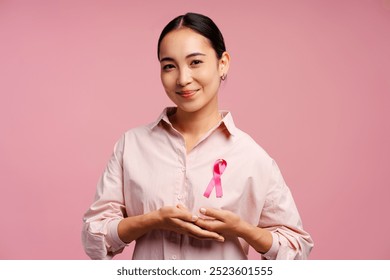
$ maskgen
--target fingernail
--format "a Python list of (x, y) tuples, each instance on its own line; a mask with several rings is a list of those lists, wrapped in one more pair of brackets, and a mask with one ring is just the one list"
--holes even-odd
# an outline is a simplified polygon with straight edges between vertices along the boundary
[(192, 217), (192, 221), (194, 222), (198, 220), (198, 216), (194, 215)]
[(221, 236), (219, 237), (218, 237), (217, 241), (220, 242), (224, 242), (224, 238)]
[(206, 214), (206, 209), (204, 208), (200, 208), (199, 212), (200, 210), (200, 213), (205, 214)]

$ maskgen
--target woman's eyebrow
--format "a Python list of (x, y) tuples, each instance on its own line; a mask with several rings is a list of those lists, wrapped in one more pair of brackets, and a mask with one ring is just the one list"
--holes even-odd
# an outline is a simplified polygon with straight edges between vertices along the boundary
[(205, 56), (207, 55), (199, 52), (194, 52), (196, 53), (192, 53), (186, 56), (186, 58), (192, 57), (195, 56)]
[[(206, 54), (198, 52), (196, 52), (194, 53), (188, 54), (185, 58), (187, 59), (191, 57), (198, 56), (206, 56)], [(174, 59), (170, 57), (162, 57), (164, 58), (160, 59), (160, 62), (167, 61), (174, 61)]]
[(167, 61), (174, 61), (174, 59), (169, 57), (163, 57), (165, 58), (161, 58), (160, 61), (160, 62)]

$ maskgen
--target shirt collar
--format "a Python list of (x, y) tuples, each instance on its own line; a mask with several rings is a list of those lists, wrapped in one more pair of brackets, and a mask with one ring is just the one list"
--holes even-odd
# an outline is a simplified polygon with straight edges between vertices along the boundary
[(233, 136), (235, 136), (237, 133), (237, 128), (234, 123), (232, 115), (229, 111), (221, 110), (220, 113), (222, 114), (222, 118), (221, 123), (223, 123), (227, 129), (229, 133)]
[(152, 130), (162, 121), (166, 122), (167, 124), (172, 125), (168, 117), (176, 112), (176, 107), (166, 107), (162, 112), (157, 119), (157, 120), (152, 123), (151, 123), (150, 127)]
[[(218, 112), (220, 112), (222, 116), (222, 120), (220, 122), (218, 126), (222, 124), (224, 124), (229, 133), (234, 137), (237, 133), (237, 129), (234, 123), (232, 115), (229, 111), (223, 110), (222, 110)], [(172, 126), (171, 122), (169, 120), (169, 116), (175, 113), (176, 111), (176, 107), (166, 107), (159, 116), (154, 122), (150, 124), (150, 128), (153, 130), (159, 123), (163, 121), (171, 126)]]

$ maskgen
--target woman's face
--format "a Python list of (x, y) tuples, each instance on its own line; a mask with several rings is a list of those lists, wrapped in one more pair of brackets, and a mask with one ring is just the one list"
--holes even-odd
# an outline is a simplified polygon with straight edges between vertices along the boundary
[(221, 59), (218, 59), (215, 52), (207, 38), (195, 32), (188, 28), (180, 28), (167, 34), (161, 42), (160, 47), (161, 81), (168, 96), (177, 106), (181, 110), (187, 112), (195, 112), (206, 109), (218, 110), (217, 95), (220, 83), (220, 78), (228, 69), (229, 56), (225, 52)]

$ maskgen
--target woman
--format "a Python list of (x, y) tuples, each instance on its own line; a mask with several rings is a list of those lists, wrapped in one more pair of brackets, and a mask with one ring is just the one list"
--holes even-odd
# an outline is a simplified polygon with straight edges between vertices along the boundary
[(289, 190), (285, 183), (275, 162), (246, 134), (236, 127), (229, 111), (218, 111), (218, 92), (221, 81), (225, 80), (229, 67), (230, 57), (226, 50), (222, 34), (212, 20), (200, 14), (189, 13), (172, 20), (163, 30), (158, 41), (158, 56), (161, 66), (161, 80), (165, 91), (176, 107), (166, 108), (154, 123), (127, 131), (117, 142), (112, 156), (98, 184), (95, 201), (84, 215), (83, 242), (86, 253), (93, 259), (108, 259), (121, 252), (128, 243), (136, 241), (133, 259), (247, 259), (248, 249), (250, 245), (266, 259), (306, 259), (313, 245), (310, 235), (303, 230), (300, 218)]

